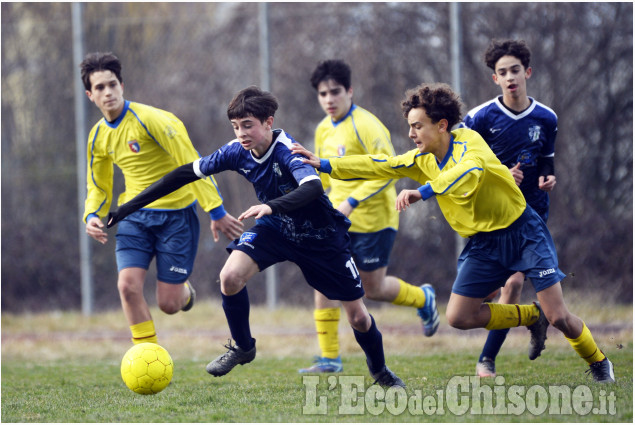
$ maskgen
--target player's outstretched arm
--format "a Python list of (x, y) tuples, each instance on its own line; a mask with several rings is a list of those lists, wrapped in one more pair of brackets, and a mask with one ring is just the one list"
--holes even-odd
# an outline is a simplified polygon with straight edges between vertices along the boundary
[(192, 162), (179, 167), (164, 176), (148, 187), (128, 202), (122, 205), (115, 211), (108, 214), (107, 227), (110, 228), (129, 215), (148, 204), (178, 189), (183, 186), (200, 178), (194, 171)]

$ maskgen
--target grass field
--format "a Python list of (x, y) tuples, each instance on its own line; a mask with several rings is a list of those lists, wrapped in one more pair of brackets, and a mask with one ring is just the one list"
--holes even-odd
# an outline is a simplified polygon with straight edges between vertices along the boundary
[(296, 369), (307, 366), (317, 349), (310, 309), (282, 308), (274, 311), (252, 306), (251, 322), (259, 353), (255, 361), (216, 379), (203, 370), (208, 361), (225, 351), (228, 331), (219, 302), (201, 302), (190, 312), (169, 317), (153, 310), (161, 344), (170, 351), (176, 367), (171, 385), (160, 394), (145, 397), (127, 390), (119, 375), (120, 359), (131, 343), (122, 313), (117, 311), (87, 317), (68, 312), (37, 315), (2, 315), (2, 422), (624, 422), (633, 423), (633, 369), (632, 306), (617, 306), (599, 311), (591, 306), (581, 309), (569, 302), (571, 310), (584, 317), (596, 340), (615, 364), (617, 384), (597, 385), (585, 374), (586, 364), (573, 352), (563, 337), (551, 329), (545, 352), (536, 361), (528, 361), (526, 353), (528, 334), (525, 329), (512, 329), (497, 361), (498, 378), (474, 381), (474, 365), (487, 333), (483, 330), (459, 331), (449, 328), (443, 319), (438, 334), (429, 339), (422, 335), (413, 310), (389, 306), (371, 309), (383, 334), (388, 366), (406, 382), (408, 389), (403, 393), (373, 387), (364, 360), (349, 328), (342, 323), (340, 339), (344, 358), (344, 374), (304, 377)]

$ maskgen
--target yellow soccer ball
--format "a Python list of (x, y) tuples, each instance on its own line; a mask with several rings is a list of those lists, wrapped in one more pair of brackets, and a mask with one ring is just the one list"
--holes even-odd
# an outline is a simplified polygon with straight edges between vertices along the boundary
[(135, 345), (129, 349), (123, 357), (121, 364), (121, 375), (124, 382), (129, 389), (139, 394), (155, 394), (160, 392), (167, 387), (171, 380), (173, 375), (173, 362), (169, 353), (164, 348), (157, 344), (151, 343), (141, 343)]

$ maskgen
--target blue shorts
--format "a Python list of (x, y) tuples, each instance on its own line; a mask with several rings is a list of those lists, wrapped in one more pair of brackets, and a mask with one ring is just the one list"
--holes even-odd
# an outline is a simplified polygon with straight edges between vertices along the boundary
[(558, 267), (558, 261), (555, 246), (545, 223), (531, 207), (527, 206), (522, 215), (506, 229), (478, 233), (470, 238), (458, 259), (457, 276), (452, 289), (453, 293), (467, 297), (482, 298), (504, 285), (509, 276), (518, 271), (523, 272), (531, 281), (537, 293), (561, 281), (566, 276)]
[(257, 224), (228, 245), (227, 251), (237, 250), (249, 255), (256, 263), (261, 271), (274, 264), (285, 261), (290, 261), (298, 265), (309, 285), (331, 300), (352, 301), (361, 298), (364, 294), (359, 275), (350, 251), (350, 239), (347, 230), (343, 227), (329, 237), (322, 241), (311, 240), (305, 243), (296, 243), (284, 238), (281, 233), (267, 226)]
[(162, 282), (178, 284), (185, 282), (191, 274), (197, 252), (200, 230), (195, 204), (187, 208), (179, 210), (140, 210), (130, 215), (118, 224), (116, 236), (116, 257), (119, 272), (124, 268), (135, 267), (148, 269), (151, 261), (156, 255), (157, 279)]
[(363, 233), (349, 232), (351, 239), (351, 249), (356, 263), (359, 269), (368, 272), (387, 266), (397, 233), (396, 229), (388, 228), (377, 232), (369, 233)]

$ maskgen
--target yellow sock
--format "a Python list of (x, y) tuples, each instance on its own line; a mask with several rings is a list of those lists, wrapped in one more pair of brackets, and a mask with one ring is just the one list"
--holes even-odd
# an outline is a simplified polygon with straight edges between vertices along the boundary
[(581, 357), (589, 364), (604, 360), (605, 356), (597, 346), (590, 331), (583, 322), (583, 329), (581, 335), (573, 340), (565, 337), (569, 342), (573, 348), (578, 354)]
[(504, 329), (522, 326), (528, 326), (536, 322), (539, 316), (539, 310), (534, 304), (528, 305), (486, 303), (490, 307), (491, 316), (490, 320), (485, 328), (489, 330), (498, 329)]
[(132, 333), (132, 341), (134, 344), (145, 343), (143, 342), (157, 343), (158, 341), (154, 325), (152, 320), (147, 321), (132, 325), (130, 329)]
[(425, 295), (423, 290), (419, 287), (410, 284), (398, 278), (398, 280), (400, 287), (397, 297), (391, 302), (396, 305), (407, 306), (418, 308), (424, 307), (425, 301)]
[(314, 309), (314, 316), (318, 338), (318, 342), (322, 353), (322, 357), (332, 358), (333, 359), (339, 357), (339, 346), (338, 331), (340, 316), (340, 307), (336, 308)]

